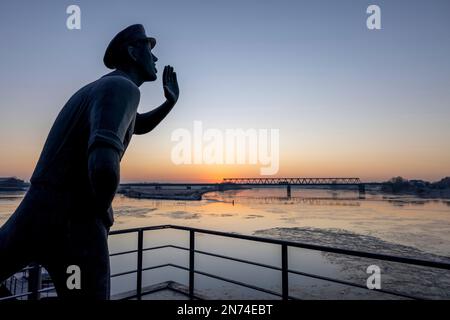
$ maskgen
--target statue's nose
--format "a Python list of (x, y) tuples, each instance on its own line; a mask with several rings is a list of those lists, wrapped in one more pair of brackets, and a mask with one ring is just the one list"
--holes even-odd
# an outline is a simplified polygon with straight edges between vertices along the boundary
[(156, 62), (158, 61), (158, 59), (154, 54), (153, 56), (153, 61)]

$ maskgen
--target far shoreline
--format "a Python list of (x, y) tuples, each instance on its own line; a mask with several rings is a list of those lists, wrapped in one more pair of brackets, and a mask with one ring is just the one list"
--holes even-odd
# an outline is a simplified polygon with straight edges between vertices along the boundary
[[(231, 190), (237, 190), (257, 188), (266, 188), (281, 187), (285, 189), (286, 185), (248, 186), (237, 184), (226, 184), (220, 183), (203, 185), (194, 183), (178, 184), (174, 183), (173, 186), (148, 182), (150, 183), (141, 182), (143, 183), (120, 183), (117, 193), (130, 198), (141, 199), (170, 200), (178, 200), (197, 201), (202, 200), (203, 194), (210, 192), (219, 192)], [(446, 177), (436, 182), (430, 182), (422, 180), (408, 180), (401, 177), (394, 177), (388, 181), (380, 183), (362, 182), (366, 185), (365, 189), (367, 193), (378, 194), (385, 196), (410, 196), (419, 198), (424, 200), (428, 199), (432, 200), (441, 199), (445, 201), (450, 199), (450, 177)], [(28, 190), (30, 183), (19, 179), (15, 177), (8, 177), (4, 178), (0, 178), (0, 193), (6, 194)], [(337, 186), (291, 185), (292, 188), (318, 189), (325, 190), (352, 190), (353, 187), (341, 186)], [(363, 199), (365, 194), (360, 194)]]
[[(218, 192), (234, 190), (239, 190), (263, 188), (284, 188), (280, 186), (258, 186), (246, 187), (238, 185), (228, 186), (222, 191), (215, 187), (209, 187), (200, 189), (176, 188), (156, 188), (153, 186), (146, 186), (144, 184), (141, 186), (135, 186), (131, 187), (123, 186), (119, 188), (118, 193), (129, 198), (136, 199), (172, 200), (201, 201), (204, 194), (212, 192)], [(383, 190), (382, 186), (366, 190), (367, 194), (376, 194), (384, 197), (409, 196), (418, 198), (424, 200), (435, 200), (450, 201), (450, 188), (437, 190), (432, 190), (428, 192), (400, 191), (396, 192)], [(315, 189), (319, 190), (344, 191), (355, 190), (350, 187), (335, 187), (313, 186), (292, 186), (293, 188), (304, 189)]]
[(146, 186), (145, 184), (133, 186), (128, 186), (126, 184), (119, 186), (118, 194), (121, 194), (129, 198), (138, 199), (170, 200), (201, 201), (203, 194), (211, 192), (234, 190), (240, 190), (248, 189), (250, 188), (238, 185), (224, 187), (221, 191), (218, 187), (212, 187), (192, 188), (188, 186), (187, 187), (173, 188), (160, 188), (152, 186)]

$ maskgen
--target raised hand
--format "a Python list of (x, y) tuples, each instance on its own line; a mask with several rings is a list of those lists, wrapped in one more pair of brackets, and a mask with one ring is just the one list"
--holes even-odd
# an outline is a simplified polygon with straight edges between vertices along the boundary
[(163, 76), (163, 84), (164, 94), (167, 100), (172, 103), (174, 104), (177, 102), (179, 95), (179, 89), (178, 85), (176, 72), (174, 72), (174, 70), (172, 66), (168, 65), (164, 67)]
[(166, 98), (166, 101), (158, 107), (148, 112), (141, 114), (138, 113), (136, 116), (136, 120), (134, 130), (134, 134), (145, 134), (149, 132), (155, 128), (167, 115), (173, 108), (178, 99), (179, 95), (179, 90), (176, 73), (173, 71), (173, 67), (169, 66), (165, 66), (163, 73), (163, 82), (164, 94)]

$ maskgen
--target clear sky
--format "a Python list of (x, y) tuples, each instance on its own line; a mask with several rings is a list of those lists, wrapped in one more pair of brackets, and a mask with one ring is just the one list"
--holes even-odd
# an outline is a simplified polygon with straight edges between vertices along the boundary
[[(258, 176), (260, 165), (174, 165), (171, 160), (171, 133), (178, 128), (192, 129), (194, 120), (201, 120), (205, 128), (280, 129), (280, 168), (278, 176), (356, 176), (366, 180), (384, 180), (394, 176), (435, 180), (450, 174), (450, 1), (375, 0), (307, 1), (267, 0), (261, 1), (245, 0), (77, 1), (15, 1), (0, 1), (0, 177), (13, 175), (29, 179), (51, 125), (67, 99), (82, 86), (109, 71), (101, 64), (104, 51), (111, 38), (129, 24), (141, 23), (158, 42), (154, 52), (159, 58), (157, 65), (160, 75), (165, 64), (173, 64), (178, 74), (181, 93), (177, 106), (161, 125), (148, 135), (134, 137), (122, 162), (122, 181), (151, 180), (219, 180), (225, 176)], [(164, 101), (161, 79), (141, 86), (140, 112), (148, 111)], [(81, 7), (81, 30), (67, 30), (66, 25), (66, 8), (73, 3)], [(382, 15), (382, 30), (368, 30), (366, 8), (371, 4), (380, 5)]]

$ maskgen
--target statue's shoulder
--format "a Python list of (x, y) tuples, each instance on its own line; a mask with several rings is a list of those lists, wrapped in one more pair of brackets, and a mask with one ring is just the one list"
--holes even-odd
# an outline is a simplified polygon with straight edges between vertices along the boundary
[(114, 95), (133, 97), (140, 98), (140, 90), (132, 81), (125, 77), (120, 75), (107, 75), (102, 77), (96, 81), (93, 89), (96, 94)]

